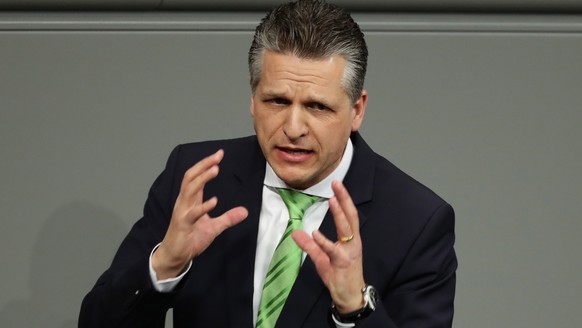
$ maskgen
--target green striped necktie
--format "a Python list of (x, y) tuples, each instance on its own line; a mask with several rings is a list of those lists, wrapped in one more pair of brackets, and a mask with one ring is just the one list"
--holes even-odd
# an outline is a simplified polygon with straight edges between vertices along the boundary
[(297, 191), (280, 188), (276, 188), (288, 209), (290, 218), (285, 231), (274, 253), (265, 279), (258, 314), (256, 328), (270, 328), (274, 327), (285, 302), (297, 276), (301, 265), (302, 251), (292, 239), (291, 235), (294, 230), (302, 228), (302, 218), (306, 209), (319, 200), (320, 197), (305, 194)]

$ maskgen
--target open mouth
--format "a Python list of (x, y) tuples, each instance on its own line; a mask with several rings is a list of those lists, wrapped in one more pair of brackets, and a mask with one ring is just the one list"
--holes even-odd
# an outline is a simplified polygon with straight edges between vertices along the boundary
[(279, 150), (284, 152), (288, 154), (295, 155), (301, 155), (308, 154), (312, 153), (312, 151), (303, 149), (297, 149), (282, 147), (278, 147)]

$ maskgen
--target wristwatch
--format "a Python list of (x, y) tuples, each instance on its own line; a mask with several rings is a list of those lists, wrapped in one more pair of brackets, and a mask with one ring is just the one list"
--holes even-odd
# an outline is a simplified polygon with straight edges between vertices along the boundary
[(371, 285), (367, 285), (361, 290), (363, 295), (364, 301), (364, 306), (356, 311), (345, 314), (340, 314), (333, 303), (331, 307), (331, 312), (335, 320), (342, 323), (355, 323), (365, 318), (371, 314), (376, 308), (378, 300), (378, 294), (376, 288)]

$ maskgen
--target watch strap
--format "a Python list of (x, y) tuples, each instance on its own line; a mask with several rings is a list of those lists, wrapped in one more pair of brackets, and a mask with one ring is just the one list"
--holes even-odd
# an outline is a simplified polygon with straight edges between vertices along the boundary
[(365, 318), (371, 314), (375, 310), (376, 300), (377, 295), (374, 287), (370, 285), (366, 285), (362, 290), (362, 294), (364, 299), (364, 306), (358, 310), (345, 314), (340, 314), (335, 305), (333, 303), (331, 307), (331, 312), (334, 319), (339, 322), (344, 323), (355, 323)]

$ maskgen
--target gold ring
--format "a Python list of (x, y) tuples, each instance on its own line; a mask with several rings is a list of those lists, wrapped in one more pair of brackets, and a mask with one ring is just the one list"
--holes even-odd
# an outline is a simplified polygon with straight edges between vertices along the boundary
[(339, 240), (341, 243), (346, 243), (351, 241), (354, 237), (353, 233), (352, 235), (343, 237), (340, 237)]

